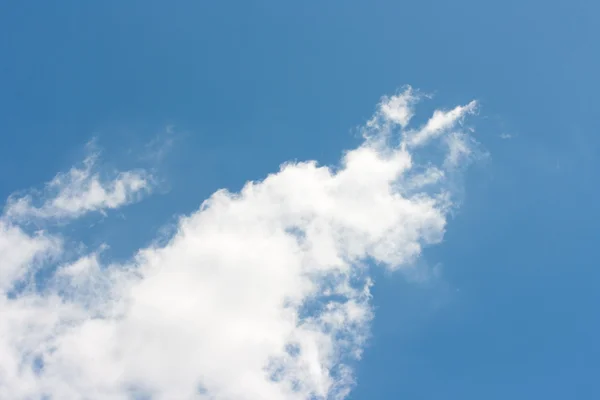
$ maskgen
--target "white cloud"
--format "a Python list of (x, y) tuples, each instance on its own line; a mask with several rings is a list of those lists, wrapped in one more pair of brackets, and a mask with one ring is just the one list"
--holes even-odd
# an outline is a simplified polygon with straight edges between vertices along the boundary
[(20, 228), (15, 226), (4, 220), (0, 219), (0, 294), (10, 290), (14, 284), (25, 277), (25, 275), (46, 258), (58, 253), (60, 242), (57, 238), (52, 238), (40, 233), (32, 235), (25, 234)]
[(476, 101), (472, 101), (464, 106), (458, 106), (449, 111), (436, 110), (424, 126), (417, 130), (408, 133), (408, 144), (412, 147), (418, 147), (427, 144), (430, 140), (435, 138), (453, 128), (468, 114), (472, 114), (476, 111), (477, 103)]
[[(376, 117), (378, 128), (370, 121), (366, 143), (346, 153), (336, 170), (310, 162), (287, 164), (261, 181), (247, 183), (240, 193), (217, 191), (195, 212), (179, 220), (178, 229), (168, 243), (142, 249), (126, 264), (102, 263), (98, 251), (75, 260), (56, 258), (64, 253), (61, 240), (44, 233), (29, 234), (14, 223), (14, 217), (72, 217), (103, 208), (115, 208), (128, 202), (129, 196), (146, 187), (144, 179), (121, 175), (105, 189), (88, 169), (75, 169), (50, 183), (60, 189), (40, 207), (19, 208), (13, 200), (0, 223), (0, 273), (6, 283), (24, 277), (28, 269), (39, 268), (48, 253), (55, 257), (46, 263), (48, 279), (44, 290), (25, 290), (9, 296), (6, 290), (0, 297), (0, 398), (38, 399), (47, 394), (57, 399), (89, 399), (124, 400), (141, 393), (158, 400), (187, 399), (250, 400), (343, 399), (353, 386), (352, 360), (360, 357), (372, 315), (366, 260), (394, 269), (408, 265), (420, 255), (423, 247), (441, 241), (452, 197), (444, 187), (446, 165), (422, 167), (415, 165), (410, 150), (415, 137), (396, 132), (404, 141), (397, 147), (385, 146), (375, 135), (388, 135), (392, 126), (405, 127), (412, 115), (398, 98), (381, 102)], [(438, 111), (423, 130), (431, 141), (468, 110), (467, 106), (441, 116)], [(466, 149), (450, 145), (447, 158), (458, 164)]]
[(464, 160), (472, 155), (474, 147), (473, 143), (471, 143), (471, 137), (461, 132), (453, 132), (446, 137), (446, 141), (448, 148), (448, 150), (444, 164), (447, 169), (451, 169), (463, 164)]
[(399, 125), (403, 128), (407, 126), (414, 114), (413, 106), (419, 98), (414, 92), (414, 90), (409, 85), (402, 93), (391, 96), (383, 96), (380, 104), (379, 115), (388, 121)]
[(5, 211), (6, 216), (13, 219), (26, 219), (30, 218), (57, 219), (77, 218), (89, 212), (113, 209), (138, 200), (144, 192), (149, 192), (151, 188), (151, 176), (141, 171), (129, 171), (117, 173), (113, 179), (101, 179), (99, 173), (94, 171), (98, 155), (94, 154), (85, 159), (82, 167), (73, 167), (69, 172), (56, 175), (46, 186), (42, 204), (38, 206), (33, 205), (34, 200), (32, 195), (10, 198)]

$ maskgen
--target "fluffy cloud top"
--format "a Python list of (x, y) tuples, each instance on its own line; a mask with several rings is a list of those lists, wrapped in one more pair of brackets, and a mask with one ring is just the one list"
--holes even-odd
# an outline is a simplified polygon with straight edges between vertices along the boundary
[[(441, 241), (449, 209), (453, 206), (445, 171), (468, 160), (470, 142), (458, 128), (463, 117), (474, 109), (475, 103), (446, 112), (436, 111), (423, 128), (407, 130), (417, 99), (410, 88), (398, 95), (383, 98), (374, 116), (365, 127), (365, 143), (346, 153), (335, 169), (309, 162), (289, 163), (261, 181), (247, 183), (239, 193), (218, 190), (193, 213), (180, 219), (176, 232), (166, 244), (141, 249), (125, 264), (102, 263), (99, 250), (72, 260), (66, 254), (67, 239), (45, 232), (29, 233), (20, 225), (29, 219), (77, 218), (88, 212), (117, 207), (130, 202), (131, 196), (148, 187), (148, 179), (137, 173), (120, 174), (111, 181), (99, 181), (90, 164), (55, 178), (48, 187), (59, 188), (38, 207), (33, 207), (31, 197), (9, 201), (0, 226), (0, 399), (143, 399), (292, 400), (345, 398), (354, 384), (351, 365), (361, 355), (372, 316), (367, 262), (394, 269), (411, 264), (426, 246)], [(446, 160), (439, 165), (415, 165), (413, 152), (443, 135), (446, 139)], [(36, 287), (35, 275), (41, 271), (46, 278), (43, 287)], [(400, 138), (399, 145), (390, 145), (390, 134)]]

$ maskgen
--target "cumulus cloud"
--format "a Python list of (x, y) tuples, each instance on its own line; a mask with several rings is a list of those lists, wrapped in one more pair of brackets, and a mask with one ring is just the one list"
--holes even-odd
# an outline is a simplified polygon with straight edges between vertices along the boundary
[[(368, 338), (371, 318), (369, 264), (395, 269), (412, 264), (425, 246), (441, 242), (453, 200), (445, 173), (450, 164), (469, 161), (463, 157), (470, 142), (450, 135), (455, 123), (475, 106), (469, 105), (446, 112), (436, 111), (428, 124), (416, 130), (406, 130), (417, 99), (409, 87), (404, 93), (381, 100), (374, 117), (365, 125), (365, 143), (345, 153), (337, 167), (320, 166), (315, 161), (288, 163), (261, 181), (249, 181), (239, 193), (218, 190), (193, 213), (182, 218), (169, 242), (140, 249), (125, 263), (102, 262), (101, 250), (70, 260), (66, 251), (68, 240), (44, 232), (28, 233), (14, 217), (79, 217), (85, 213), (126, 204), (131, 195), (147, 187), (142, 175), (120, 175), (105, 188), (87, 167), (61, 175), (48, 186), (59, 188), (37, 209), (26, 200), (12, 200), (0, 220), (0, 398), (23, 399), (171, 399), (264, 400), (344, 399), (355, 383), (351, 370)], [(447, 161), (437, 166), (415, 164), (413, 151), (447, 132)], [(32, 273), (42, 270), (46, 284), (37, 288)], [(394, 133), (402, 140), (392, 147), (381, 137)]]

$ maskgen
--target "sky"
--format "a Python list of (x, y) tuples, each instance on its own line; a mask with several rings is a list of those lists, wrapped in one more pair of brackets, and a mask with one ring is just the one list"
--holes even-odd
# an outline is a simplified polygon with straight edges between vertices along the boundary
[(600, 313), (597, 223), (600, 219), (600, 123), (597, 117), (600, 68), (598, 6), (594, 1), (382, 1), (182, 1), (22, 2), (7, 0), (0, 9), (0, 398), (17, 400), (60, 399), (144, 400), (487, 399), (592, 399), (600, 397)]

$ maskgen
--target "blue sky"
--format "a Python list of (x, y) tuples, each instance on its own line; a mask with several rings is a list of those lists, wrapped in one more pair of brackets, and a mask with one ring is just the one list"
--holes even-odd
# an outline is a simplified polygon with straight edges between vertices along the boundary
[(342, 152), (361, 145), (361, 130), (385, 95), (399, 94), (405, 84), (433, 96), (417, 106), (414, 121), (418, 127), (438, 108), (446, 110), (477, 99), (479, 111), (467, 121), (486, 156), (477, 160), (452, 183), (461, 204), (448, 218), (443, 242), (425, 248), (415, 264), (424, 269), (438, 267), (441, 274), (417, 282), (401, 270), (372, 269), (374, 315), (361, 361), (354, 362), (356, 383), (348, 399), (531, 399), (597, 398), (600, 393), (596, 378), (600, 372), (598, 264), (595, 258), (600, 209), (598, 179), (600, 146), (598, 112), (600, 56), (594, 42), (600, 33), (597, 17), (600, 7), (592, 2), (510, 1), (491, 3), (473, 1), (441, 2), (342, 1), (285, 3), (272, 1), (232, 2), (107, 2), (5, 2), (0, 13), (0, 110), (0, 197), (34, 189), (42, 192), (39, 205), (52, 196), (42, 186), (95, 152), (88, 144), (91, 139), (101, 152), (98, 170), (112, 180), (111, 170), (141, 171), (152, 176), (152, 194), (139, 201), (127, 197), (118, 211), (105, 202), (94, 205), (93, 210), (107, 209), (106, 215), (91, 213), (71, 224), (47, 220), (47, 214), (24, 213), (35, 220), (18, 224), (28, 234), (39, 228), (85, 246), (90, 254), (104, 242), (111, 247), (102, 253), (103, 263), (122, 262), (166, 233), (178, 216), (194, 214), (202, 202), (221, 187), (237, 193), (248, 180), (259, 181), (288, 161), (316, 160), (323, 165), (338, 165)]

